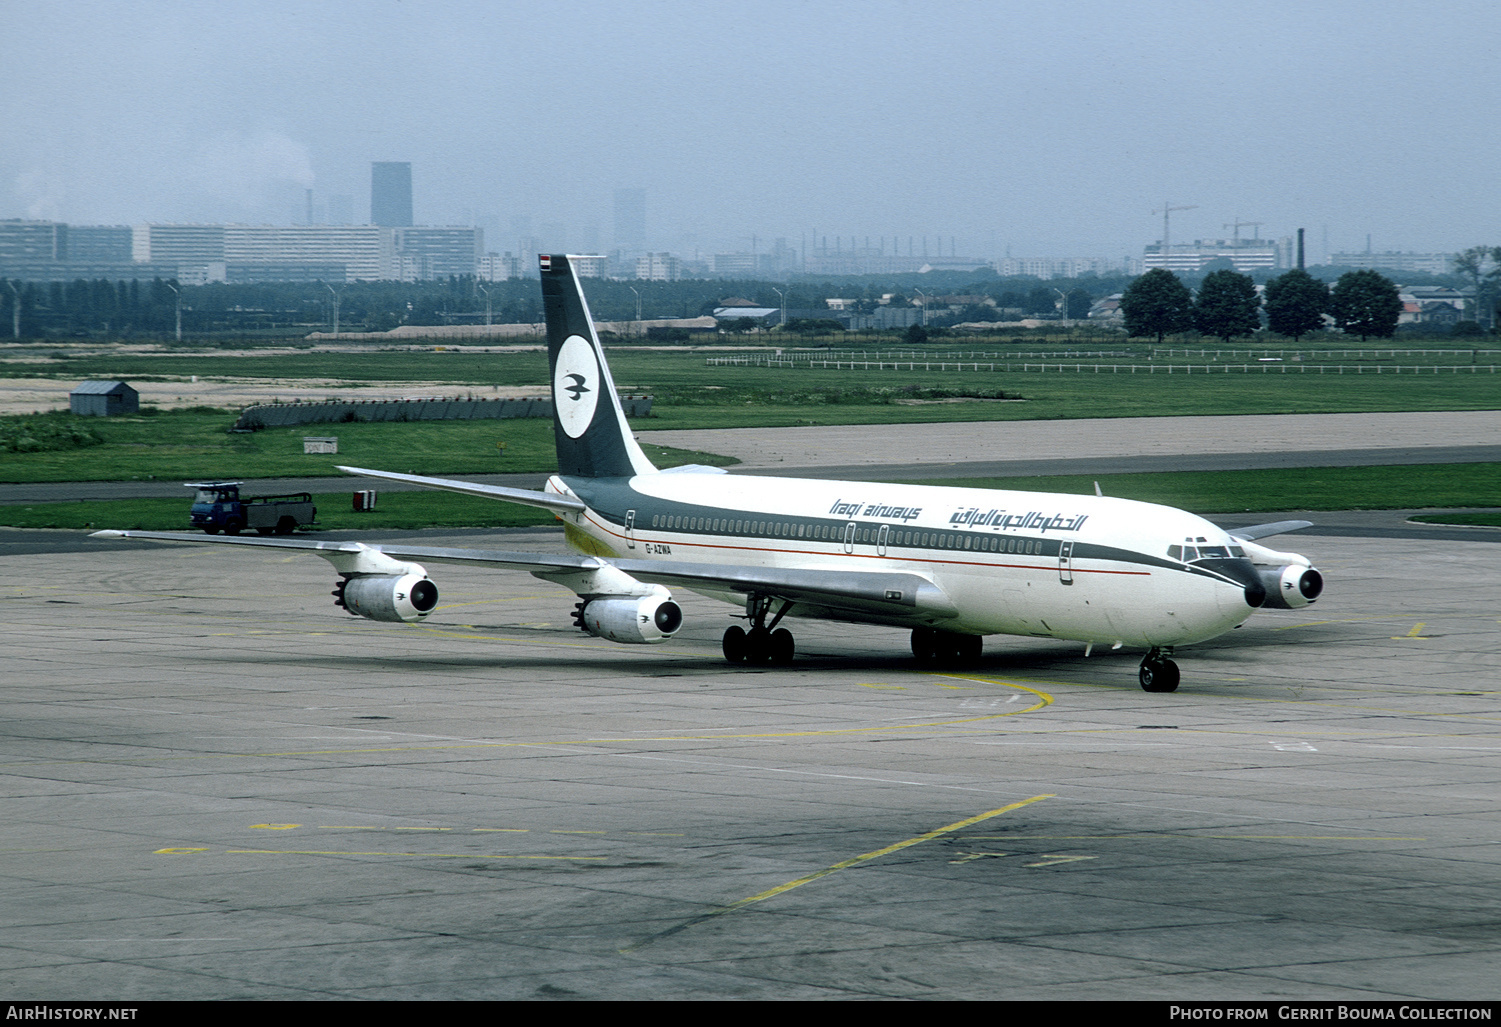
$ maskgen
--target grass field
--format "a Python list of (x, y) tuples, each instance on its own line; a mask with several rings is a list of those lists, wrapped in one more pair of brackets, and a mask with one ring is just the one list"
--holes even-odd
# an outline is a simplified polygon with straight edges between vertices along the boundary
[[(1501, 506), (1501, 463), (1350, 468), (1323, 468), (1050, 477), (926, 480), (918, 484), (1092, 494), (1096, 479), (1107, 496), (1159, 503), (1200, 513), (1228, 513), (1294, 509), (1310, 510)], [(376, 511), (354, 514), (349, 491), (315, 495), (322, 530), (446, 527), (495, 527), (553, 523), (549, 512), (444, 492), (380, 492)], [(0, 506), (0, 524), (13, 527), (91, 529), (187, 530), (189, 500), (182, 498)], [(1443, 523), (1496, 523), (1497, 514), (1480, 514), (1491, 521), (1453, 521), (1454, 515), (1445, 515)]]
[[(632, 422), (635, 430), (1155, 416), (1496, 409), (1501, 403), (1501, 375), (1120, 375), (707, 367), (702, 353), (619, 347), (609, 353), (619, 388), (655, 396), (652, 416)], [(85, 419), (106, 441), (102, 446), (46, 452), (0, 453), (0, 482), (95, 480), (245, 478), (334, 474), (332, 464), (344, 463), (425, 474), (550, 472), (554, 467), (551, 424), (537, 420), (311, 425), (240, 435), (227, 434), (234, 415), (198, 408), (131, 417)], [(378, 351), (351, 353), (302, 353), (255, 356), (102, 354), (44, 363), (0, 360), (0, 377), (26, 374), (131, 380), (150, 394), (150, 382), (172, 375), (237, 376), (262, 379), (331, 379), (348, 383), (439, 382), (462, 388), (545, 384), (547, 359), (542, 352), (498, 353)], [(914, 390), (1021, 398), (1020, 402), (953, 402), (910, 405), (899, 402)], [(308, 434), (339, 436), (339, 456), (304, 456), (301, 437)], [(670, 453), (666, 462), (722, 462), (701, 454)], [(318, 383), (312, 395), (338, 394), (338, 387)]]

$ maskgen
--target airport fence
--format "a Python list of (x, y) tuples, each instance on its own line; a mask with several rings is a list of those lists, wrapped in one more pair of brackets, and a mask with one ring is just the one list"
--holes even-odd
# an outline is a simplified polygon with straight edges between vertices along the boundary
[(1201, 364), (1164, 364), (1002, 361), (796, 360), (781, 358), (720, 357), (707, 359), (708, 366), (745, 366), (792, 369), (925, 371), (950, 372), (1140, 374), (1285, 374), (1350, 375), (1475, 373), (1495, 374), (1497, 364), (1408, 365), (1376, 364), (1327, 364), (1306, 362), (1277, 362)]

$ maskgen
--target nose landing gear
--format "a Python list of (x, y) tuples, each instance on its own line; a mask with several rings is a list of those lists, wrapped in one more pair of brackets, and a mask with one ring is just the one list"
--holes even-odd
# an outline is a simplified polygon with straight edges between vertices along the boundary
[(1170, 693), (1176, 691), (1180, 680), (1179, 667), (1168, 657), (1172, 650), (1154, 648), (1143, 658), (1139, 671), (1139, 679), (1142, 689), (1148, 692)]

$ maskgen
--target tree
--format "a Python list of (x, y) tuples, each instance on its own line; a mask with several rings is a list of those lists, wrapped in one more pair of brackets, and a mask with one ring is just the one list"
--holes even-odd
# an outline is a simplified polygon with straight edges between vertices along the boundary
[(1303, 334), (1321, 329), (1324, 325), (1323, 316), (1329, 310), (1331, 301), (1328, 286), (1299, 267), (1271, 280), (1265, 286), (1265, 307), (1272, 332), (1299, 340)]
[(1254, 281), (1248, 276), (1227, 269), (1210, 272), (1204, 279), (1194, 304), (1194, 320), (1196, 329), (1204, 334), (1216, 336), (1226, 343), (1234, 336), (1252, 334), (1260, 328), (1259, 311), (1261, 301), (1256, 292)]
[(1471, 312), (1475, 321), (1483, 325), (1490, 319), (1486, 314), (1495, 308), (1484, 301), (1489, 286), (1501, 279), (1501, 247), (1476, 246), (1455, 255), (1452, 261), (1455, 272), (1470, 278), (1475, 290), (1475, 301)]
[(1186, 331), (1193, 326), (1193, 303), (1189, 291), (1175, 275), (1165, 269), (1157, 268), (1149, 271), (1132, 281), (1123, 293), (1121, 307), (1129, 337), (1155, 335), (1159, 345), (1166, 334)]
[(1388, 338), (1393, 335), (1401, 313), (1401, 303), (1397, 288), (1389, 279), (1374, 270), (1359, 270), (1346, 273), (1339, 278), (1332, 291), (1332, 308), (1337, 326), (1347, 333), (1359, 333), (1363, 342), (1369, 337)]

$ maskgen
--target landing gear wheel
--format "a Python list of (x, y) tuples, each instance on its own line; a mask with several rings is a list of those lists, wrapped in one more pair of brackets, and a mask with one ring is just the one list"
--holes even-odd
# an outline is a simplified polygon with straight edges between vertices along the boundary
[(786, 665), (792, 662), (795, 651), (795, 642), (792, 633), (782, 627), (769, 634), (769, 656), (772, 663), (778, 665)]
[(722, 642), (722, 649), (725, 659), (732, 664), (737, 664), (745, 661), (747, 652), (747, 637), (745, 631), (740, 627), (736, 625), (728, 628), (724, 634)]
[(914, 655), (919, 662), (925, 664), (934, 662), (938, 659), (937, 632), (929, 628), (914, 628), (911, 634), (911, 647)]
[(1139, 672), (1139, 679), (1142, 689), (1148, 692), (1169, 693), (1176, 691), (1180, 680), (1179, 667), (1171, 659), (1149, 657), (1143, 660)]
[(967, 666), (975, 665), (980, 661), (983, 650), (983, 637), (978, 635), (964, 635), (959, 638), (958, 655), (960, 663)]
[(768, 662), (772, 656), (772, 634), (764, 627), (758, 626), (752, 628), (747, 637), (745, 663), (752, 665), (762, 665)]

